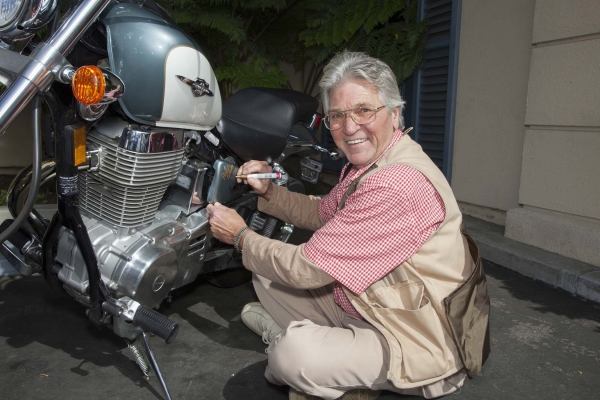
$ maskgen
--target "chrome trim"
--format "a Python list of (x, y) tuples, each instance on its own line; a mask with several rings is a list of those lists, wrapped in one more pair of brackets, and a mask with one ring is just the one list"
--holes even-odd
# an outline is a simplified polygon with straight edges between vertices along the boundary
[(98, 104), (86, 105), (79, 103), (77, 105), (77, 110), (79, 114), (84, 120), (89, 121), (94, 121), (102, 117), (108, 108), (108, 104)]
[(105, 93), (103, 98), (99, 104), (108, 104), (118, 100), (124, 93), (125, 89), (125, 85), (123, 81), (115, 74), (109, 70), (105, 68), (100, 68), (103, 73), (106, 85), (105, 89)]

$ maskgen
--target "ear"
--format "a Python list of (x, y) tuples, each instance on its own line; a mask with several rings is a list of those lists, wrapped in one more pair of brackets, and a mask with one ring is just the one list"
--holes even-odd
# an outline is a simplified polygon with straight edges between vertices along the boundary
[(399, 107), (396, 107), (392, 112), (391, 114), (393, 122), (394, 131), (396, 131), (399, 127)]

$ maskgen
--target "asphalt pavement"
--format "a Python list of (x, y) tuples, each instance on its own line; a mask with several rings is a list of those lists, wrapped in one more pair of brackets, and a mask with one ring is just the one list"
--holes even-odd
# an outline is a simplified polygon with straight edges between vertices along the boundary
[[(4, 273), (0, 280), (0, 399), (121, 399), (128, 400), (165, 398), (155, 375), (146, 381), (132, 359), (125, 341), (106, 329), (98, 330), (87, 321), (84, 308), (62, 294), (51, 290), (40, 276), (23, 277)], [(487, 275), (492, 308), (491, 321), (492, 353), (481, 374), (466, 383), (460, 392), (446, 397), (456, 399), (600, 399), (600, 305), (579, 299), (564, 291), (546, 285), (485, 260), (484, 268)], [(287, 387), (272, 386), (263, 377), (266, 360), (265, 347), (260, 338), (245, 327), (238, 316), (243, 305), (256, 299), (250, 282), (231, 289), (217, 288), (200, 279), (174, 295), (173, 302), (162, 305), (160, 311), (180, 323), (179, 336), (170, 346), (154, 336), (152, 345), (173, 399), (287, 400)], [(384, 391), (380, 399), (418, 399)], [(296, 243), (306, 240), (308, 233), (300, 231), (292, 238)]]

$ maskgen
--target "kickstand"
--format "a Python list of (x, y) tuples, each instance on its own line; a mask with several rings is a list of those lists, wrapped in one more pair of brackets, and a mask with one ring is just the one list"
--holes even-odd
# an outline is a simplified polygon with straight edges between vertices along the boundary
[(149, 360), (151, 365), (155, 372), (160, 382), (168, 400), (172, 400), (171, 399), (168, 389), (160, 371), (157, 361), (151, 349), (150, 344), (145, 332), (142, 332), (141, 337)]

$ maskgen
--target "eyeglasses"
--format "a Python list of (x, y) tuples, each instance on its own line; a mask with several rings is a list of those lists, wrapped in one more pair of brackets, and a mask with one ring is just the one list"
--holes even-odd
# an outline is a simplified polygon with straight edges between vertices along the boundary
[(385, 104), (377, 108), (358, 107), (358, 108), (348, 110), (329, 113), (324, 119), (324, 123), (327, 128), (331, 130), (336, 130), (341, 128), (345, 123), (348, 112), (354, 122), (359, 125), (364, 125), (374, 121), (377, 113), (385, 107)]

